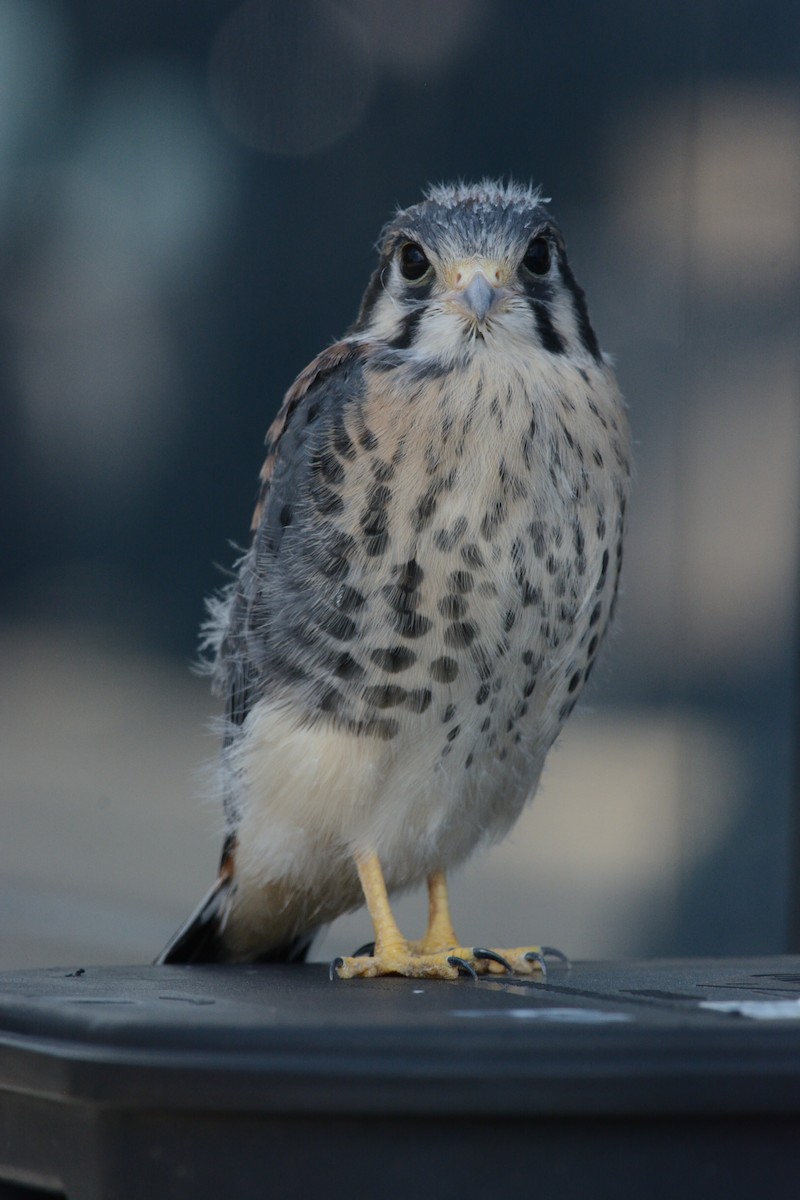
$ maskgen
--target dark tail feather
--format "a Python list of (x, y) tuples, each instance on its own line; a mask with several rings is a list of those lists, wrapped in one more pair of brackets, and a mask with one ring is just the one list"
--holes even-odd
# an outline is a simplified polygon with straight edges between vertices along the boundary
[(195, 911), (173, 936), (155, 960), (155, 965), (187, 963), (211, 963), (226, 961), (222, 935), (227, 896), (230, 888), (230, 877), (221, 875)]
[[(155, 965), (176, 964), (222, 963), (236, 961), (225, 944), (223, 934), (231, 878), (229, 874), (220, 876), (196, 910), (172, 937), (155, 961)], [(317, 931), (311, 930), (277, 946), (269, 947), (242, 960), (257, 963), (299, 963), (305, 960)]]

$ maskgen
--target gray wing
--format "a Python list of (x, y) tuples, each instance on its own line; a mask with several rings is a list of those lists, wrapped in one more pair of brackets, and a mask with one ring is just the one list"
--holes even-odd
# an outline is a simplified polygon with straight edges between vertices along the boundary
[(335, 525), (342, 501), (336, 486), (358, 451), (345, 422), (348, 415), (358, 411), (364, 388), (360, 346), (347, 341), (334, 344), (311, 364), (293, 386), (268, 434), (269, 453), (261, 473), (261, 489), (253, 521), (253, 541), (238, 565), (238, 577), (223, 595), (210, 603), (211, 619), (205, 631), (205, 646), (211, 650), (215, 689), (224, 701), (227, 746), (231, 744), (253, 706), (266, 695), (283, 692), (299, 697), (309, 692), (324, 669), (343, 669), (342, 634), (348, 632), (347, 594), (341, 587), (354, 548), (351, 537)]

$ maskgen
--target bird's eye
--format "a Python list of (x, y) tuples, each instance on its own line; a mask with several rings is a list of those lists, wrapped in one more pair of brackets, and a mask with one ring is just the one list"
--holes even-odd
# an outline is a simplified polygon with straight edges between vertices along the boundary
[(401, 247), (399, 258), (401, 274), (409, 281), (418, 281), (426, 274), (430, 267), (430, 262), (422, 249), (417, 243), (407, 242)]
[(532, 239), (522, 260), (524, 267), (534, 275), (544, 275), (549, 272), (551, 261), (551, 253), (550, 244), (547, 238), (543, 236), (537, 236)]

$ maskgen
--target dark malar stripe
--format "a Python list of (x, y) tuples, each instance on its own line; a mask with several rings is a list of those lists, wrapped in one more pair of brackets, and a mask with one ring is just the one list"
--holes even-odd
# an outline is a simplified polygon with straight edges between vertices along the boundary
[(401, 350), (409, 348), (413, 342), (415, 333), (423, 312), (423, 305), (418, 305), (402, 318), (398, 334), (387, 342), (387, 345), (394, 349)]
[(566, 260), (560, 257), (559, 266), (562, 280), (566, 288), (571, 293), (580, 340), (585, 348), (598, 363), (603, 359), (597, 338), (590, 321), (585, 294), (575, 279)]
[(563, 354), (567, 348), (563, 338), (556, 329), (546, 303), (533, 297), (528, 297), (528, 302), (536, 320), (537, 328), (542, 345), (547, 351), (557, 354)]

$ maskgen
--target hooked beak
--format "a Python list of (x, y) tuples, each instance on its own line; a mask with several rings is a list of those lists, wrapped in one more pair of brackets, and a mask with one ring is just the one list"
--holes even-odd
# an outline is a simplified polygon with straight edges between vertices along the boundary
[(490, 313), (505, 292), (492, 284), (482, 270), (475, 270), (469, 277), (466, 283), (456, 287), (452, 295), (458, 306), (474, 317), (479, 324), (483, 324)]

